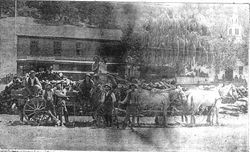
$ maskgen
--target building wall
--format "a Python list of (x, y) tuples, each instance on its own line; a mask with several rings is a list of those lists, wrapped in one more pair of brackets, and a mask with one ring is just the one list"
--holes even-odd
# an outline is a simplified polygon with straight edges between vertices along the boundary
[[(54, 45), (50, 38), (62, 39), (62, 56), (56, 58), (62, 60), (86, 60), (84, 57), (88, 56), (87, 60), (91, 61), (92, 57), (99, 45), (99, 42), (95, 41), (120, 41), (122, 35), (122, 31), (118, 29), (103, 29), (89, 28), (69, 25), (53, 26), (49, 26), (36, 23), (33, 18), (23, 17), (19, 17), (15, 18), (11, 17), (0, 19), (0, 78), (10, 73), (15, 74), (17, 73), (17, 59), (22, 59), (26, 60), (30, 55), (30, 39), (39, 39), (39, 46), (40, 50), (37, 56), (49, 57), (53, 55), (52, 49)], [(76, 47), (75, 43), (79, 41), (82, 42), (85, 49), (81, 52), (80, 56), (76, 54), (75, 47)], [(55, 60), (55, 58), (50, 58), (51, 61)], [(17, 47), (19, 48), (17, 52)], [(37, 59), (32, 59), (35, 61)]]
[(15, 44), (16, 39), (15, 34), (15, 29), (14, 24), (15, 24), (14, 20), (12, 21), (4, 22), (0, 23), (0, 63), (0, 68), (1, 74), (0, 72), (0, 77), (2, 77), (8, 74), (12, 73), (12, 74), (16, 73), (16, 69), (17, 65), (16, 60), (16, 55), (17, 57), (16, 51), (13, 51), (16, 49)]
[[(20, 57), (29, 56), (55, 56), (54, 53), (54, 42), (61, 42), (61, 55), (59, 56), (66, 57), (80, 57), (93, 58), (94, 55), (98, 53), (98, 49), (100, 46), (100, 42), (73, 39), (69, 39), (63, 38), (65, 39), (55, 38), (48, 38), (36, 37), (38, 38), (30, 37), (18, 36), (17, 56)], [(31, 53), (31, 49), (30, 47), (31, 41), (37, 41), (38, 43), (38, 50), (32, 55)], [(77, 55), (76, 50), (76, 43), (80, 43), (81, 45), (80, 51), (80, 55)]]

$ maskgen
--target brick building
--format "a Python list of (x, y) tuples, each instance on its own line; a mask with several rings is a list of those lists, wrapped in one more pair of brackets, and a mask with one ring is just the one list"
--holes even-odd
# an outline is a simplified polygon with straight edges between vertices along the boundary
[(106, 58), (109, 72), (122, 74), (124, 72), (123, 55), (120, 41), (122, 34), (121, 30), (115, 29), (105, 29), (89, 28), (70, 25), (52, 26), (45, 25), (36, 23), (33, 18), (21, 17), (13, 18), (9, 17), (9, 18), (0, 19), (0, 69), (2, 72), (0, 76), (3, 76), (9, 73), (23, 74), (32, 69), (37, 71), (44, 70), (50, 66), (54, 66), (54, 71), (61, 72), (65, 74), (75, 75), (83, 73), (91, 72), (91, 65), (93, 62), (93, 58), (96, 54)]

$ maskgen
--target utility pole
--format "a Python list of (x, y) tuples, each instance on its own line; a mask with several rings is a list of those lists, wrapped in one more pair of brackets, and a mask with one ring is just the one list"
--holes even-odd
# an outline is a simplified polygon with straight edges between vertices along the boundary
[[(14, 58), (17, 58), (17, 25), (15, 24), (17, 24), (16, 20), (17, 14), (17, 0), (14, 0), (14, 12), (15, 10), (14, 14), (15, 12), (14, 16), (15, 14), (14, 19), (14, 39), (13, 54)], [(18, 73), (17, 61), (16, 63), (16, 68), (17, 68), (15, 72), (16, 73)]]

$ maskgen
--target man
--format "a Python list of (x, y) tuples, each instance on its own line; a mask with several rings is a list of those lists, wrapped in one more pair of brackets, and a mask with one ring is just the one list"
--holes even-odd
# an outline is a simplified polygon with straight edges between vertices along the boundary
[(28, 92), (30, 97), (31, 96), (35, 96), (33, 95), (37, 96), (42, 90), (42, 86), (39, 80), (35, 75), (35, 71), (31, 70), (29, 75), (29, 79), (28, 77), (26, 85), (26, 89)]
[(106, 124), (106, 126), (111, 127), (112, 125), (112, 114), (114, 107), (114, 103), (116, 100), (116, 98), (114, 94), (111, 90), (112, 89), (112, 85), (109, 83), (108, 83), (104, 85), (104, 91), (105, 91), (102, 97), (101, 101), (103, 104), (104, 116)]
[(126, 97), (123, 102), (121, 103), (126, 104), (126, 115), (124, 121), (124, 128), (125, 126), (126, 125), (129, 120), (130, 122), (130, 116), (132, 116), (132, 126), (133, 126), (135, 121), (135, 117), (137, 114), (137, 110), (139, 99), (139, 98), (138, 94), (136, 90), (137, 86), (136, 84), (130, 84), (128, 92)]
[(54, 93), (55, 95), (53, 88), (52, 89), (52, 84), (48, 83), (47, 85), (46, 83), (45, 89), (43, 93), (43, 97), (46, 101), (46, 106), (51, 117), (57, 124), (58, 125), (60, 125), (60, 119), (59, 121), (56, 117), (56, 110), (54, 98)]
[(97, 56), (96, 56), (93, 58), (94, 62), (92, 65), (92, 71), (95, 73), (93, 74), (97, 74), (99, 71), (99, 66), (100, 58)]
[(102, 58), (101, 62), (99, 62), (99, 69), (98, 73), (102, 73), (107, 74), (108, 73), (107, 70), (107, 66), (105, 58)]
[(91, 90), (93, 87), (93, 81), (91, 80), (91, 76), (88, 72), (88, 74), (86, 74), (85, 78), (81, 83), (79, 87), (79, 89), (82, 100), (85, 100), (85, 103), (88, 105), (86, 106), (90, 106)]
[(91, 90), (91, 99), (92, 109), (93, 111), (96, 110), (97, 106), (98, 108), (99, 102), (100, 97), (101, 99), (102, 91), (102, 86), (100, 81), (99, 78), (98, 74), (95, 74), (93, 80), (94, 80), (93, 83), (93, 88)]
[(56, 106), (57, 104), (59, 118), (60, 122), (60, 126), (62, 126), (62, 117), (64, 114), (65, 123), (68, 123), (69, 121), (68, 117), (68, 113), (66, 105), (66, 99), (68, 99), (68, 96), (67, 98), (65, 91), (64, 93), (62, 87), (61, 83), (58, 83), (54, 92), (55, 94), (55, 100)]

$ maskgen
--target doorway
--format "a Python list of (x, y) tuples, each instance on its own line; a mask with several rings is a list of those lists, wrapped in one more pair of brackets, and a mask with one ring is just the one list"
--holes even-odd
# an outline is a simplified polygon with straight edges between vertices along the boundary
[(229, 68), (228, 67), (225, 71), (225, 79), (228, 81), (232, 81), (233, 79), (233, 69)]

